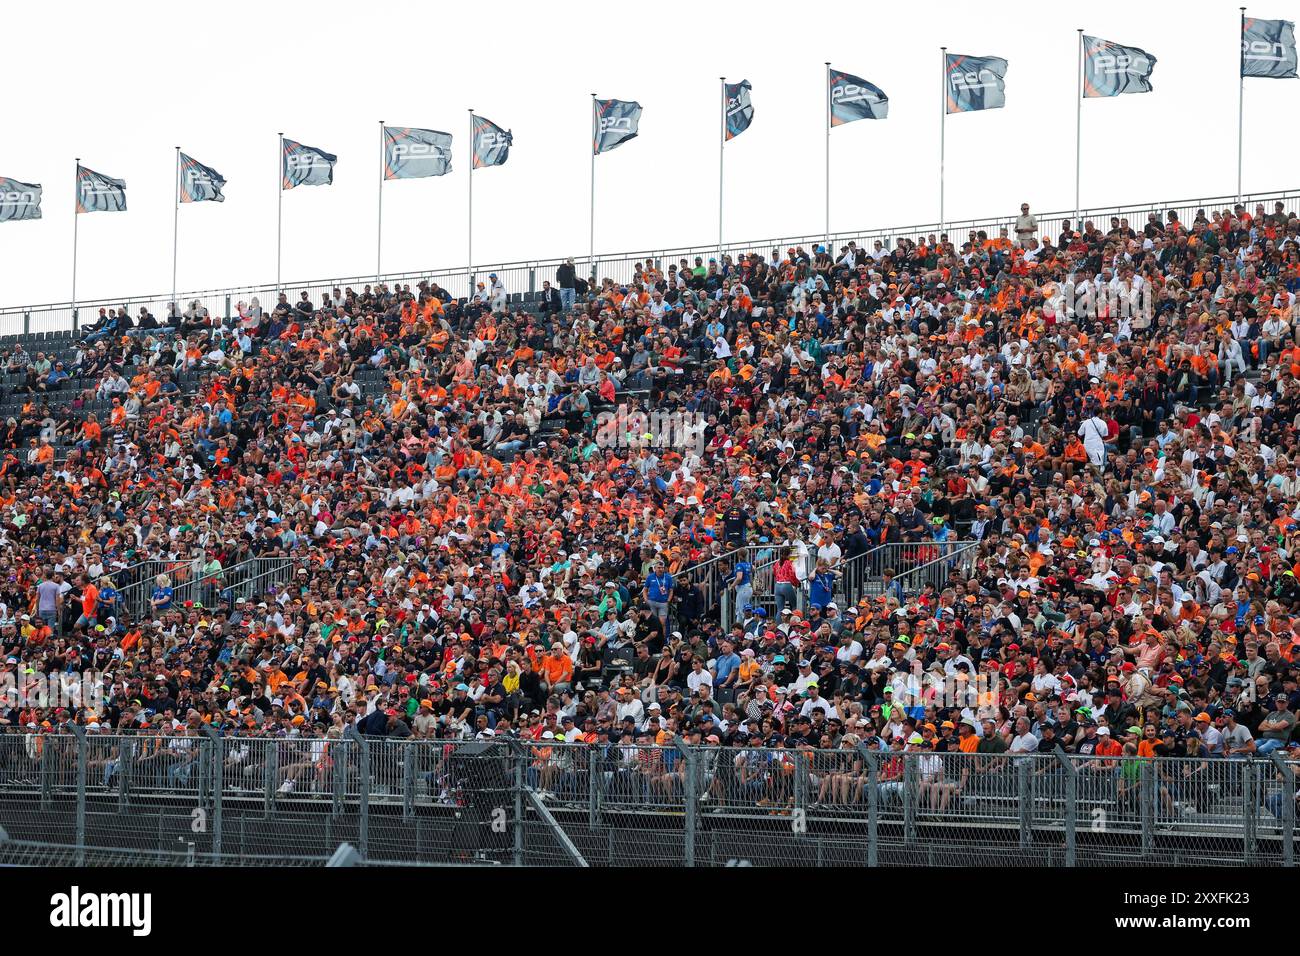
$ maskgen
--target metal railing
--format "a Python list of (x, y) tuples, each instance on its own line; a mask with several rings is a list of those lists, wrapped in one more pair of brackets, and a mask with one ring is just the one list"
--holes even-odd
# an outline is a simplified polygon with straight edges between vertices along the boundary
[(222, 600), (232, 604), (239, 596), (249, 600), (267, 593), (271, 586), (286, 581), (295, 565), (290, 558), (253, 558), (222, 569), (214, 574), (203, 574), (206, 559), (196, 558), (178, 562), (156, 562), (160, 567), (140, 580), (119, 589), (122, 603), (135, 619), (153, 616), (152, 598), (158, 574), (167, 574), (171, 581), (172, 595), (169, 607), (183, 607), (188, 603), (213, 607)]
[(516, 863), (706, 865), (741, 859), (797, 865), (843, 861), (864, 864), (979, 861), (1010, 853), (1029, 862), (1075, 865), (1168, 862), (1294, 865), (1298, 762), (1275, 752), (1266, 759), (1148, 758), (1051, 753), (909, 752), (845, 740), (839, 747), (687, 746), (678, 738), (660, 747), (643, 733), (609, 745), (501, 738), (484, 740), (370, 739), (332, 729), (328, 737), (221, 737), (203, 730), (176, 735), (32, 734), (0, 736), (0, 828), (12, 839), (67, 844), (81, 861), (123, 852), (277, 855), (305, 858), (329, 856), (340, 841), (352, 842), (365, 862), (485, 860)]
[[(563, 257), (473, 266), (460, 265), (413, 272), (328, 278), (283, 282), (278, 288), (273, 284), (245, 285), (180, 293), (175, 297), (182, 309), (198, 300), (214, 317), (231, 318), (238, 303), (257, 297), (265, 310), (272, 307), (279, 290), (308, 291), (315, 302), (336, 288), (417, 283), (422, 280), (434, 280), (458, 298), (470, 295), (476, 277), (495, 272), (512, 295), (537, 292), (543, 279), (553, 280)], [(612, 252), (597, 256), (595, 263), (584, 260), (587, 272), (622, 283), (634, 280), (637, 264), (655, 263), (665, 268), (684, 259), (693, 264), (695, 257), (756, 253), (769, 258), (773, 251), (802, 246), (807, 250), (827, 239), (822, 233), (794, 236), (754, 239), (721, 244), (707, 243), (635, 252)], [(10, 307), (0, 310), (0, 335), (75, 329), (94, 320), (100, 308), (128, 307), (133, 317), (143, 305), (163, 322), (172, 296), (167, 292), (80, 301), (75, 310), (71, 302)], [(1141, 229), (1149, 212), (1165, 218), (1172, 210), (1189, 226), (1199, 208), (1209, 213), (1233, 208), (1236, 196), (1216, 196), (1124, 205), (1094, 207), (1080, 211), (1081, 219), (1106, 220), (1113, 216), (1128, 218), (1134, 229)], [(836, 251), (852, 240), (869, 251), (877, 240), (890, 249), (898, 238), (923, 237), (941, 232), (939, 222), (879, 227), (834, 233), (828, 239)], [(1015, 213), (945, 223), (942, 230), (959, 243), (972, 231), (1013, 228)], [(1283, 203), (1287, 213), (1300, 213), (1300, 190), (1282, 190), (1243, 195), (1240, 200), (1251, 210), (1257, 204)], [(1036, 213), (1041, 233), (1053, 232), (1060, 221), (1076, 219), (1073, 210)]]

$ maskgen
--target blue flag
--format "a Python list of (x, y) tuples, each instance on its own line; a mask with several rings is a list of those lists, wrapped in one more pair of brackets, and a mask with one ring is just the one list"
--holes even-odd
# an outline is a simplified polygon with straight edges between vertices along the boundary
[(473, 168), (501, 165), (507, 161), (509, 149), (512, 144), (512, 132), (505, 130), (483, 117), (475, 115), (473, 119)]
[(642, 108), (639, 103), (612, 99), (608, 100), (595, 100), (595, 116), (593, 142), (593, 152), (597, 154), (610, 150), (637, 136)]
[(5, 177), (0, 177), (0, 222), (25, 220), (42, 218), (40, 206), (42, 193), (42, 187), (38, 184), (29, 184)]
[(282, 153), (282, 189), (286, 190), (302, 185), (332, 184), (333, 172), (337, 157), (320, 149), (304, 145), (288, 139), (284, 139)]
[(434, 130), (384, 126), (384, 179), (419, 178), (444, 175), (451, 170), (452, 134)]
[(1152, 88), (1150, 78), (1156, 64), (1156, 58), (1140, 48), (1122, 45), (1094, 37), (1084, 36), (1084, 64), (1083, 97), (1106, 97), (1124, 94), (1150, 92)]
[(126, 211), (125, 182), (93, 171), (85, 167), (77, 165), (77, 214), (99, 211)]
[(1288, 21), (1244, 18), (1242, 26), (1241, 76), (1263, 78), (1297, 78), (1297, 54), (1293, 22)]
[(224, 202), (222, 189), (227, 182), (217, 171), (198, 162), (184, 153), (180, 153), (180, 190), (179, 201), (185, 203), (208, 201)]
[(741, 134), (751, 125), (754, 112), (750, 96), (751, 85), (747, 79), (736, 84), (724, 83), (725, 95), (725, 114), (726, 124), (725, 139), (729, 140)]
[(888, 114), (888, 97), (879, 87), (859, 77), (832, 69), (829, 73), (829, 97), (832, 127), (863, 119), (885, 119)]
[(1007, 60), (996, 57), (982, 57), (954, 54), (945, 54), (946, 110), (948, 114), (999, 108), (1005, 106), (1005, 76), (1008, 65)]

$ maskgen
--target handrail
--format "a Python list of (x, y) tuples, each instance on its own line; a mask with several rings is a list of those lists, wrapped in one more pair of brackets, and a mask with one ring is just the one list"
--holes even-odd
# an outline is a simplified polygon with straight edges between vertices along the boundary
[[(443, 280), (454, 294), (469, 294), (473, 276), (495, 272), (516, 281), (507, 292), (522, 292), (521, 282), (538, 270), (558, 268), (566, 259), (555, 257), (492, 264), (460, 265), (410, 272), (330, 278), (232, 286), (179, 293), (151, 293), (82, 300), (75, 303), (77, 311), (143, 304), (187, 303), (194, 300), (202, 301), (211, 309), (218, 299), (270, 295), (289, 288), (330, 289), (335, 287), (417, 282), (423, 279)], [(707, 242), (671, 248), (597, 254), (594, 267), (620, 266), (619, 274), (610, 277), (631, 279), (634, 262), (659, 262), (672, 258), (754, 252), (766, 253), (772, 249), (820, 244), (828, 238), (822, 233), (747, 240), (723, 243)], [(1196, 209), (1231, 208), (1238, 200), (1245, 205), (1281, 201), (1293, 212), (1300, 211), (1300, 190), (1277, 190), (1233, 196), (1219, 196), (1093, 207), (1078, 211), (1082, 221), (1111, 215), (1123, 217), (1177, 211), (1185, 219)], [(869, 228), (830, 234), (832, 246), (850, 241), (869, 242), (879, 239), (887, 245), (895, 238), (940, 232), (941, 224), (934, 222)], [(0, 317), (22, 317), (26, 323), (35, 317), (66, 312), (71, 322), (74, 305), (70, 301), (0, 308)], [(1009, 214), (946, 222), (941, 229), (952, 237), (969, 230), (1010, 227), (1016, 216)], [(1034, 214), (1041, 224), (1067, 219), (1075, 221), (1073, 209)], [(464, 293), (450, 286), (465, 281)]]

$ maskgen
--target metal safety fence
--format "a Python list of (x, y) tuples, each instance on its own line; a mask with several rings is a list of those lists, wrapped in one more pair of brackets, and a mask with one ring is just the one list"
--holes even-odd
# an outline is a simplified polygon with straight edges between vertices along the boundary
[(36, 733), (0, 735), (0, 828), (9, 840), (66, 847), (65, 861), (198, 857), (212, 860), (323, 859), (348, 842), (366, 863), (498, 863), (510, 865), (659, 865), (973, 863), (1011, 857), (1015, 862), (1071, 866), (1129, 863), (1294, 865), (1299, 763), (1276, 754), (1248, 760), (1083, 755), (908, 751), (895, 742), (882, 751), (847, 736), (838, 746), (692, 746), (631, 732), (612, 744), (493, 738), (482, 740), (372, 739), (332, 729), (326, 737), (220, 737), (201, 728), (170, 733)]
[[(852, 241), (870, 252), (877, 241), (890, 250), (900, 238), (919, 239), (945, 232), (959, 245), (969, 233), (983, 230), (993, 237), (1000, 228), (1013, 229), (1015, 212), (1002, 215), (947, 222), (874, 227), (834, 233), (751, 239), (720, 244), (716, 242), (633, 252), (613, 252), (577, 260), (580, 273), (625, 283), (633, 281), (639, 267), (657, 266), (663, 269), (684, 259), (693, 265), (696, 258), (754, 253), (769, 257), (795, 247), (807, 249), (827, 241), (836, 252)], [(564, 257), (492, 264), (460, 265), (413, 272), (326, 278), (259, 285), (245, 285), (180, 293), (174, 297), (181, 311), (197, 301), (211, 316), (228, 319), (237, 313), (238, 305), (257, 299), (264, 310), (272, 307), (280, 290), (306, 291), (314, 301), (350, 286), (359, 292), (367, 285), (414, 285), (423, 280), (433, 280), (459, 298), (472, 294), (476, 278), (495, 272), (514, 301), (537, 292), (543, 280), (554, 280)], [(162, 321), (173, 298), (168, 292), (69, 302), (0, 308), (0, 334), (10, 335), (75, 329), (94, 320), (101, 308), (127, 308), (133, 316), (144, 306)], [(1080, 210), (1080, 218), (1108, 225), (1111, 217), (1128, 218), (1133, 228), (1141, 230), (1149, 213), (1166, 222), (1172, 211), (1187, 225), (1201, 209), (1209, 215), (1233, 208), (1237, 196), (1214, 196), (1124, 205), (1100, 206)], [(1252, 212), (1257, 204), (1264, 204), (1269, 213), (1278, 201), (1291, 216), (1300, 212), (1300, 190), (1282, 190), (1242, 195), (1240, 199)], [(1062, 220), (1076, 221), (1074, 210), (1035, 213), (1042, 233), (1049, 234)]]

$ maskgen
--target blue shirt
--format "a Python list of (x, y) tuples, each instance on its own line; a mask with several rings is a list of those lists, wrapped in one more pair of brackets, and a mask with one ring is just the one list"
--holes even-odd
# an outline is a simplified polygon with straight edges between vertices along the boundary
[(734, 671), (739, 668), (741, 662), (740, 656), (733, 652), (732, 653), (718, 657), (716, 661), (716, 666), (715, 677), (717, 682), (721, 683)]
[(675, 580), (670, 573), (657, 574), (652, 572), (646, 579), (646, 586), (647, 596), (649, 600), (663, 603), (668, 601), (669, 592), (675, 585)]
[(735, 566), (736, 586), (742, 586), (752, 583), (753, 573), (753, 565), (747, 561), (740, 561)]

